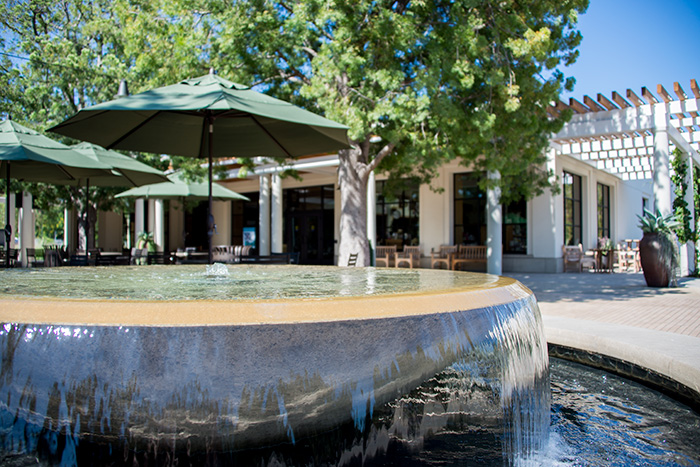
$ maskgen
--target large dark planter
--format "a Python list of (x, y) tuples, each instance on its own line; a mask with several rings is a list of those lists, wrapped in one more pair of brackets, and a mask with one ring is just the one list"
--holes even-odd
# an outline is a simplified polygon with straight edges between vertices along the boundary
[(661, 251), (661, 244), (659, 241), (659, 234), (655, 233), (644, 233), (639, 245), (640, 251), (640, 260), (646, 282), (649, 287), (667, 287), (669, 284), (669, 270), (662, 260)]

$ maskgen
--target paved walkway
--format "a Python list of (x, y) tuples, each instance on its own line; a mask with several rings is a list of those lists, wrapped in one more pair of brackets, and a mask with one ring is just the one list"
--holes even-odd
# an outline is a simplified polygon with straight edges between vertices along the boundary
[(595, 274), (586, 272), (582, 273), (552, 274), (514, 273), (505, 275), (515, 278), (531, 289), (537, 298), (542, 315), (548, 342), (610, 356), (654, 371), (686, 386), (697, 394), (700, 402), (700, 278), (681, 278), (677, 288), (651, 288), (646, 286), (642, 273)]

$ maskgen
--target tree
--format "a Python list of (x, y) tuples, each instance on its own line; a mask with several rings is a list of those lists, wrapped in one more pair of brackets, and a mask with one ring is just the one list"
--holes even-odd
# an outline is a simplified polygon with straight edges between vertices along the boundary
[(581, 36), (574, 28), (578, 13), (586, 9), (588, 0), (549, 1), (452, 1), (424, 2), (359, 0), (354, 2), (310, 0), (281, 2), (256, 0), (237, 3), (224, 19), (211, 51), (212, 61), (225, 60), (251, 81), (266, 84), (272, 92), (316, 105), (327, 117), (350, 125), (351, 149), (340, 151), (339, 183), (341, 200), (339, 263), (343, 265), (350, 253), (360, 253), (358, 264), (368, 264), (369, 257), (366, 236), (366, 186), (372, 170), (386, 171), (392, 179), (411, 176), (428, 183), (441, 165), (455, 158), (476, 170), (499, 171), (502, 178), (481, 183), (500, 183), (503, 200), (532, 197), (548, 186), (550, 175), (541, 169), (549, 134), (559, 130), (570, 114), (549, 118), (547, 108), (565, 87), (570, 90), (574, 80), (566, 79), (557, 67), (574, 62)]
[(120, 78), (127, 77), (136, 91), (199, 73), (211, 66), (232, 80), (261, 87), (268, 92), (348, 125), (353, 148), (339, 152), (339, 176), (341, 207), (339, 264), (345, 264), (349, 253), (359, 253), (358, 264), (369, 264), (366, 234), (366, 188), (370, 173), (376, 169), (390, 174), (390, 181), (409, 176), (429, 183), (444, 162), (456, 159), (475, 170), (500, 171), (500, 180), (482, 183), (500, 183), (504, 200), (532, 196), (548, 186), (550, 175), (541, 170), (548, 134), (559, 129), (569, 114), (548, 118), (547, 109), (563, 89), (574, 85), (558, 68), (575, 60), (581, 36), (574, 28), (578, 13), (584, 11), (589, 0), (478, 0), (433, 1), (237, 0), (228, 5), (205, 0), (108, 1), (66, 0), (62, 2), (12, 1), (0, 10), (3, 24), (22, 40), (14, 49), (33, 58), (18, 74), (14, 66), (3, 80), (10, 85), (1, 100), (31, 121), (52, 123), (71, 115), (79, 106), (111, 97)]
[[(42, 0), (21, 0), (7, 2), (0, 6), (0, 22), (4, 32), (2, 36), (3, 46), (12, 54), (3, 56), (0, 65), (3, 72), (0, 78), (0, 100), (3, 112), (41, 132), (77, 112), (81, 108), (115, 98), (120, 79), (128, 79), (131, 89), (137, 91), (190, 75), (193, 69), (203, 69), (202, 57), (191, 44), (205, 43), (206, 28), (196, 27), (199, 16), (196, 11), (183, 13), (184, 4), (171, 6), (170, 2), (150, 1), (146, 2), (69, 0), (57, 2)], [(52, 207), (59, 201), (77, 209), (82, 248), (91, 248), (94, 244), (96, 210), (116, 210), (122, 212), (128, 209), (126, 202), (112, 197), (125, 188), (90, 188), (90, 206), (85, 206), (86, 187), (60, 187), (42, 184), (26, 184), (21, 188), (32, 192), (40, 209)], [(184, 168), (195, 178), (205, 174), (196, 162), (185, 158), (162, 159), (160, 155), (138, 154), (137, 159), (163, 170), (169, 167)], [(63, 138), (62, 142), (69, 144), (76, 142)], [(91, 235), (86, 239), (86, 228)]]

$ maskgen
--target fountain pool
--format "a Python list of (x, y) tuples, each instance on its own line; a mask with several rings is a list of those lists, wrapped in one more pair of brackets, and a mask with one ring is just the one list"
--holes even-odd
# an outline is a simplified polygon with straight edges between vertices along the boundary
[[(537, 304), (531, 292), (515, 280), (494, 276), (447, 271), (285, 266), (216, 266), (205, 269), (201, 266), (165, 266), (0, 270), (0, 345), (3, 355), (0, 376), (0, 447), (4, 459), (31, 455), (50, 464), (229, 464), (346, 465), (390, 457), (394, 451), (418, 452), (426, 438), (458, 429), (475, 437), (495, 440), (488, 453), (507, 464), (531, 457), (547, 443), (550, 418), (550, 396), (547, 349)], [(430, 387), (440, 388), (426, 401), (422, 396)]]

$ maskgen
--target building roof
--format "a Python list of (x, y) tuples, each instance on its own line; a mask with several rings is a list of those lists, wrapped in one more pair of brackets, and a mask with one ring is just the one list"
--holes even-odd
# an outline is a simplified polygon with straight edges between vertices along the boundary
[(690, 83), (690, 94), (686, 93), (678, 82), (674, 83), (673, 96), (661, 85), (657, 85), (656, 96), (646, 86), (641, 89), (641, 98), (629, 88), (624, 97), (614, 90), (610, 99), (599, 93), (595, 100), (584, 95), (583, 103), (571, 97), (568, 105), (560, 101), (548, 109), (551, 115), (559, 114), (564, 109), (574, 110), (574, 115), (561, 131), (551, 138), (552, 147), (560, 154), (567, 154), (620, 177), (624, 180), (651, 179), (653, 175), (655, 145), (658, 132), (665, 131), (668, 135), (669, 151), (677, 147), (692, 157), (696, 165), (700, 166), (699, 148), (700, 144), (700, 89), (694, 78)]

